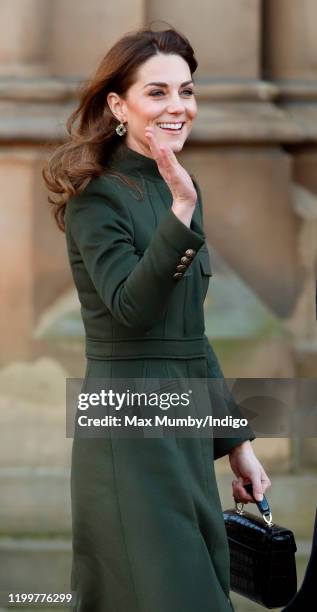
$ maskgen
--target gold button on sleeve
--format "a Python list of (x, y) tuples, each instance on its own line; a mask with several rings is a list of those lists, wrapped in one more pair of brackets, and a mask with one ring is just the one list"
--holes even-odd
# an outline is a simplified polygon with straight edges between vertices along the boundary
[(182, 262), (180, 263), (187, 265), (191, 263), (191, 259), (185, 256), (183, 256), (180, 261)]
[(185, 255), (188, 257), (193, 258), (196, 253), (196, 251), (192, 249), (188, 249), (185, 251)]

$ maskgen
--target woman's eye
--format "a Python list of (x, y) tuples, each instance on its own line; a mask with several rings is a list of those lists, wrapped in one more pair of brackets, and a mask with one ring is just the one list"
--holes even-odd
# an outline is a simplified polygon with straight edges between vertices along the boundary
[[(161, 90), (151, 91), (150, 94), (152, 96), (157, 97), (157, 94), (163, 94), (164, 96), (164, 92)], [(190, 89), (186, 89), (188, 90), (183, 90), (182, 94), (183, 93), (187, 95), (193, 95), (194, 93), (194, 91)]]

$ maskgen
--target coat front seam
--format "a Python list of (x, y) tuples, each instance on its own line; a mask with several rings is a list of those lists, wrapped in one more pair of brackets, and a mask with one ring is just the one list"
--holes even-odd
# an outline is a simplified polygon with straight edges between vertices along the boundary
[(122, 514), (119, 497), (118, 491), (117, 478), (115, 467), (115, 459), (113, 447), (113, 440), (110, 435), (110, 444), (112, 457), (113, 473), (115, 485), (115, 493), (117, 502), (119, 519), (120, 520), (122, 536), (123, 540), (129, 567), (130, 571), (131, 580), (132, 582), (138, 609), (141, 612), (141, 610), (138, 596), (132, 569), (132, 565), (131, 560), (129, 556), (127, 544), (125, 534), (124, 524)]

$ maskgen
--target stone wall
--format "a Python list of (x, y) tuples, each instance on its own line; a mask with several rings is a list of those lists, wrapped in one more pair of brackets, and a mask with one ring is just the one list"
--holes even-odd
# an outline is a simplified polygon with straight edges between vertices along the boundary
[[(71, 440), (65, 438), (64, 378), (84, 374), (83, 327), (67, 259), (64, 235), (58, 231), (50, 213), (41, 173), (50, 145), (64, 141), (66, 120), (75, 106), (78, 83), (93, 74), (98, 62), (119, 36), (144, 24), (163, 29), (169, 24), (183, 31), (194, 47), (200, 65), (196, 73), (198, 114), (193, 130), (179, 159), (200, 182), (203, 196), (205, 225), (213, 272), (206, 301), (206, 328), (227, 377), (317, 378), (317, 338), (315, 300), (317, 265), (317, 40), (315, 30), (317, 6), (313, 0), (172, 0), (89, 0), (1, 0), (0, 73), (0, 183), (2, 196), (0, 300), (0, 400), (3, 417), (3, 441), (0, 454), (0, 487), (5, 493), (1, 510), (0, 558), (3, 563), (2, 587), (31, 591), (40, 582), (45, 591), (68, 589), (70, 568), (70, 526), (69, 471)], [(316, 438), (306, 439), (255, 439), (254, 447), (274, 483), (269, 495), (277, 522), (294, 529), (297, 537), (310, 539), (314, 508), (305, 501), (316, 485), (315, 471), (317, 459)], [(217, 463), (220, 493), (225, 507), (232, 505), (227, 457)], [(307, 557), (308, 545), (301, 554), (300, 577)], [(248, 609), (238, 602), (240, 612)]]
[[(272, 376), (316, 375), (317, 344), (314, 294), (317, 254), (316, 236), (317, 48), (313, 30), (316, 8), (312, 0), (202, 0), (198, 3), (133, 0), (116, 2), (71, 0), (3, 0), (0, 45), (0, 176), (4, 205), (0, 253), (4, 266), (1, 283), (6, 299), (1, 302), (0, 328), (2, 343), (0, 359), (3, 365), (20, 358), (29, 359), (48, 354), (61, 361), (72, 375), (83, 374), (83, 359), (67, 331), (75, 300), (63, 300), (73, 288), (63, 234), (58, 231), (49, 212), (41, 171), (50, 144), (61, 142), (65, 134), (65, 122), (76, 102), (76, 90), (79, 82), (93, 73), (100, 58), (121, 34), (143, 25), (159, 28), (171, 24), (185, 33), (194, 46), (199, 63), (196, 79), (199, 112), (192, 132), (179, 159), (198, 179), (202, 187), (206, 231), (214, 273), (206, 302), (206, 331), (218, 344), (225, 373), (234, 376)], [(255, 343), (257, 358), (252, 360), (245, 343)], [(78, 338), (82, 339), (82, 328), (78, 325)], [(65, 302), (71, 304), (69, 312), (65, 312)]]

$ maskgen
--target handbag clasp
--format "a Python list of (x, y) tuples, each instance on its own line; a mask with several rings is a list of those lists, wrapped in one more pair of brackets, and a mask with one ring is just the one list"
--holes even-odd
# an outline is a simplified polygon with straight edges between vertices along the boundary
[(244, 514), (244, 510), (243, 509), (244, 506), (243, 502), (239, 502), (235, 500), (234, 499), (235, 503), (235, 509), (237, 513), (241, 515)]
[[(264, 512), (266, 513), (261, 512), (263, 518), (269, 527), (273, 525), (272, 516), (272, 515), (271, 511), (267, 512)], [(234, 499), (236, 512), (240, 515), (244, 515), (244, 506), (245, 504)]]

